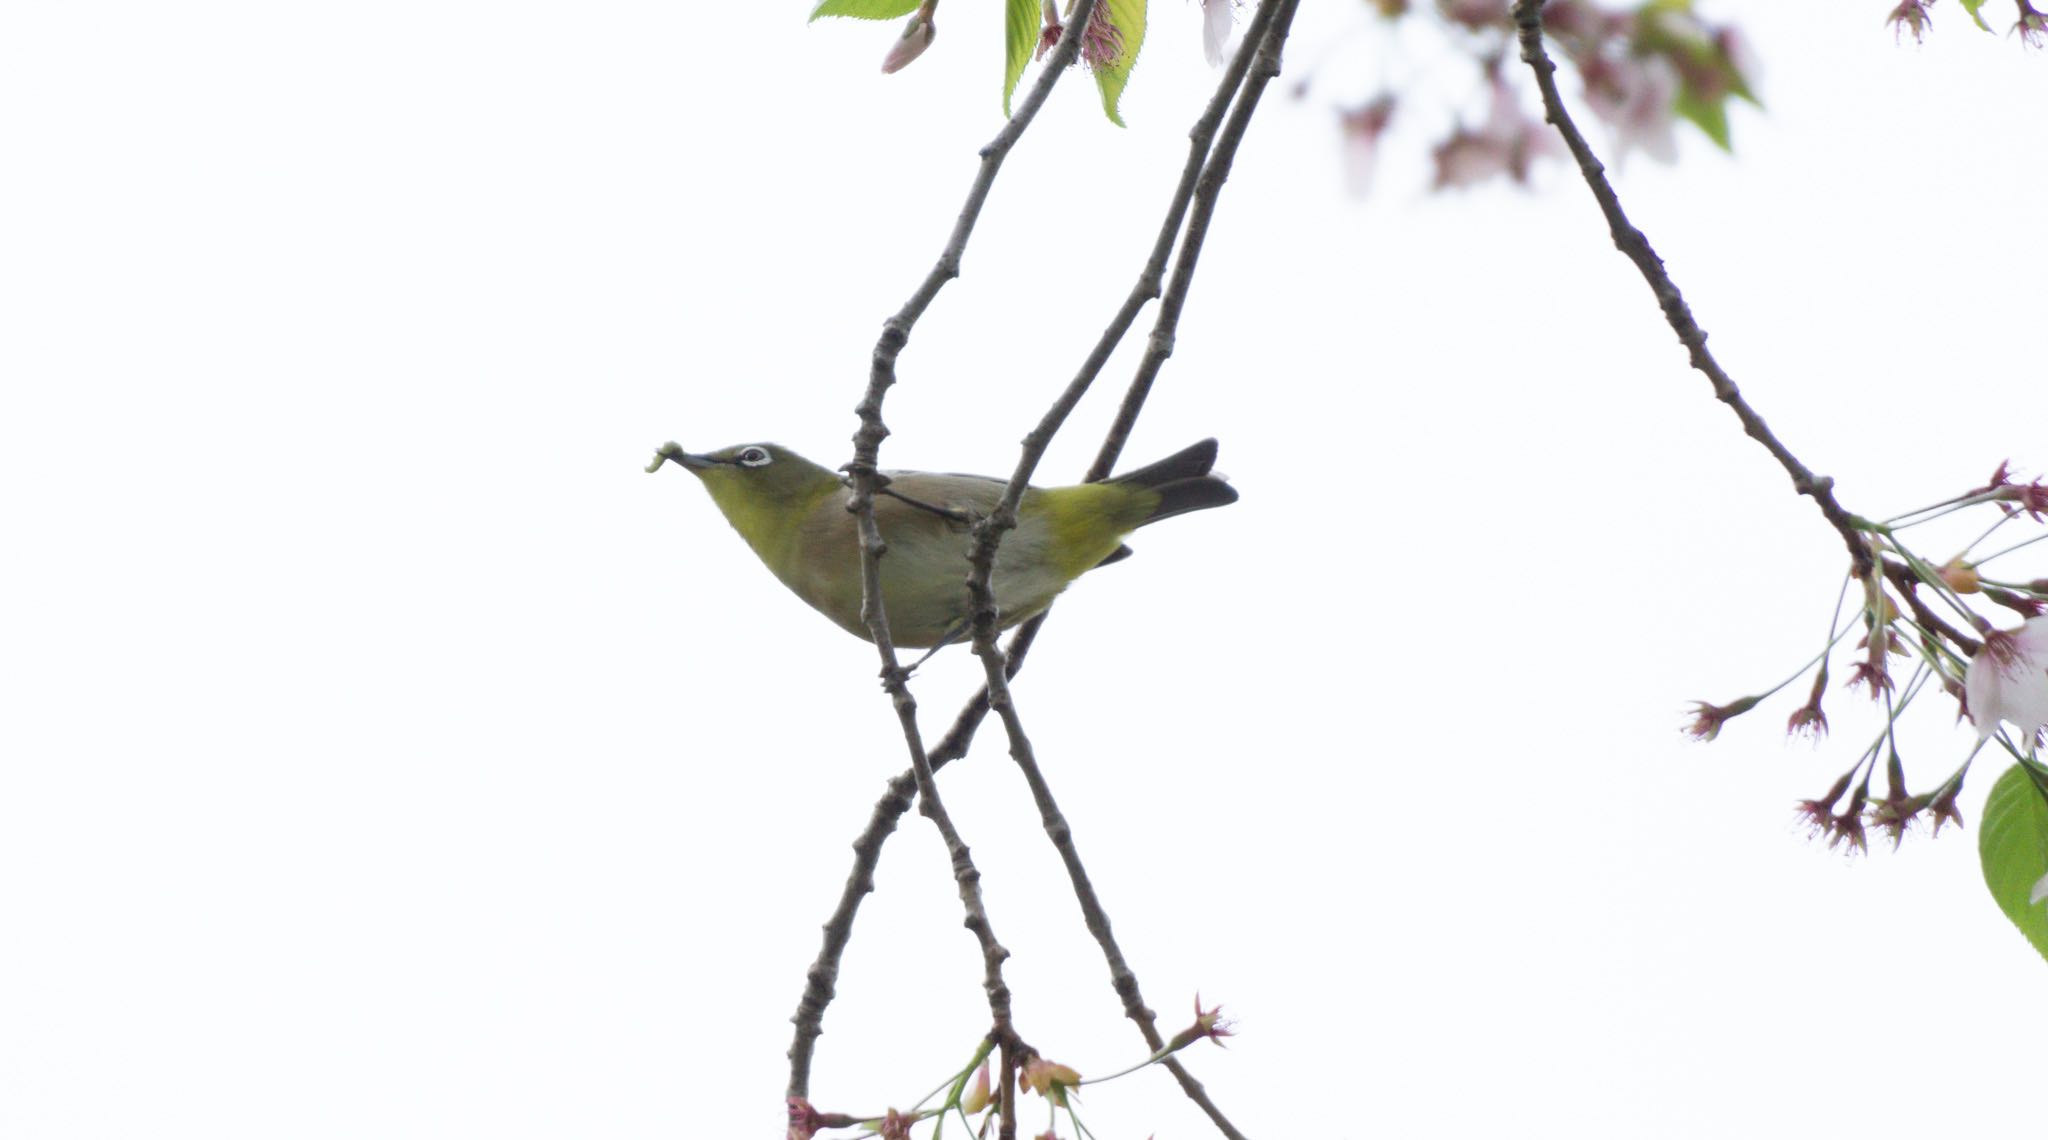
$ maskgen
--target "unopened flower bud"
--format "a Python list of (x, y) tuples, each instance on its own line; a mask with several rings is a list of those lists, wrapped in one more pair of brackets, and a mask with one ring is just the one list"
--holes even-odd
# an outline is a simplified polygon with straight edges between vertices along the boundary
[(1978, 592), (1980, 588), (1980, 580), (1977, 570), (1973, 565), (1956, 560), (1952, 560), (1940, 569), (1940, 576), (1949, 588), (1960, 594), (1969, 594)]
[(963, 1097), (960, 1106), (962, 1112), (970, 1116), (980, 1113), (989, 1103), (991, 1098), (990, 1069), (988, 1061), (984, 1059), (978, 1070), (974, 1083)]
[(1996, 587), (1986, 587), (1983, 591), (1983, 597), (2003, 607), (2014, 611), (2025, 617), (2039, 616), (2048, 610), (2042, 601), (2029, 595), (2016, 594)]
[(881, 69), (884, 74), (892, 74), (907, 66), (922, 54), (934, 40), (936, 31), (932, 13), (933, 5), (927, 4), (911, 16), (898, 39), (885, 57)]

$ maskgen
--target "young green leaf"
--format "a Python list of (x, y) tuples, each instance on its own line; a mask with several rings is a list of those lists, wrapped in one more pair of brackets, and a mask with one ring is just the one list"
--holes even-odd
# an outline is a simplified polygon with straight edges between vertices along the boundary
[(1992, 30), (1990, 26), (1984, 19), (1979, 10), (1986, 0), (1960, 0), (1962, 6), (1966, 12), (1976, 23), (1982, 29), (1988, 32)]
[(2008, 769), (1994, 785), (1988, 797), (1979, 836), (1980, 859), (1987, 885), (1997, 905), (2043, 956), (2048, 958), (2048, 904), (2029, 901), (2035, 885), (2048, 871), (2048, 774), (2021, 762)]
[(922, 0), (820, 0), (808, 19), (813, 21), (826, 16), (881, 20), (895, 19), (909, 14), (917, 9)]
[(1107, 17), (1116, 30), (1118, 50), (1112, 60), (1089, 60), (1099, 89), (1107, 117), (1118, 126), (1125, 125), (1119, 113), (1118, 105), (1143, 41), (1146, 27), (1146, 0), (1097, 0), (1098, 18)]
[(1040, 32), (1040, 6), (1037, 0), (1006, 0), (1005, 41), (1006, 62), (1002, 100), (1003, 112), (1006, 118), (1010, 115), (1012, 96), (1033, 53)]
[(1675, 110), (1678, 115), (1695, 124), (1724, 151), (1732, 151), (1726, 107), (1726, 95), (1710, 98), (1688, 89), (1682, 89), (1675, 100)]

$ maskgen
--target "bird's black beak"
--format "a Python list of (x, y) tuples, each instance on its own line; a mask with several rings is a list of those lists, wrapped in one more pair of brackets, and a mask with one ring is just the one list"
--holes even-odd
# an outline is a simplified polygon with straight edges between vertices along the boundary
[(664, 462), (674, 462), (687, 469), (694, 471), (701, 471), (718, 465), (718, 461), (706, 456), (688, 453), (682, 450), (679, 444), (672, 441), (662, 445), (657, 451), (655, 458), (646, 468), (647, 472), (652, 473), (658, 470)]

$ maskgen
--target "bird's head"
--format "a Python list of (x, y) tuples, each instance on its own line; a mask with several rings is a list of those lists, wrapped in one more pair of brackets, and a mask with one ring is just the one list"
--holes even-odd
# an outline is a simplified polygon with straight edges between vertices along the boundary
[(841, 484), (837, 474), (779, 445), (771, 443), (740, 444), (704, 453), (689, 453), (673, 442), (663, 445), (649, 471), (657, 470), (663, 462), (673, 462), (696, 474), (730, 522), (747, 534), (756, 526), (812, 506), (823, 493)]

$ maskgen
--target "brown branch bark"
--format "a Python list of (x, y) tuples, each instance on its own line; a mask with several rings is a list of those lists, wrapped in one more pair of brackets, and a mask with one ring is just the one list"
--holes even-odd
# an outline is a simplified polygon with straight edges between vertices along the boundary
[[(1003, 162), (1035, 118), (1063, 73), (1076, 57), (1096, 0), (1079, 0), (1071, 21), (1077, 31), (1058, 46), (1014, 115), (980, 152), (980, 167), (939, 259), (902, 308), (887, 320), (872, 355), (868, 387), (856, 411), (861, 425), (854, 436), (855, 457), (847, 466), (853, 489), (848, 508), (856, 515), (862, 553), (863, 619), (881, 659), (884, 685), (897, 714), (911, 758), (911, 774), (925, 815), (933, 821), (946, 844), (965, 914), (965, 925), (975, 934), (984, 958), (984, 982), (996, 1034), (1013, 1039), (1009, 994), (1000, 969), (1009, 953), (994, 936), (969, 850), (944, 809), (916, 722), (916, 706), (895, 653), (879, 586), (878, 567), (886, 549), (875, 520), (873, 497), (885, 482), (877, 467), (879, 447), (889, 433), (881, 415), (887, 390), (895, 383), (895, 362), (914, 325), (947, 282), (959, 274), (960, 261)], [(806, 975), (806, 987), (794, 1016), (795, 1034), (788, 1055), (791, 1065), (787, 1096), (807, 1096), (811, 1059), (859, 898), (872, 889), (873, 866), (900, 809), (889, 815), (889, 806), (900, 799), (892, 785), (860, 843), (870, 843), (874, 858), (860, 858), (825, 933), (820, 955)], [(886, 826), (872, 829), (886, 815)]]
[(1981, 642), (1947, 623), (1929, 608), (1920, 597), (1918, 592), (1921, 582), (1910, 566), (1897, 560), (1886, 558), (1881, 560), (1883, 576), (1896, 586), (1915, 619), (1921, 626), (1954, 644), (1964, 657), (1973, 657), (1981, 647)]
[[(1087, 478), (1098, 481), (1110, 472), (1173, 342), (1173, 338), (1220, 189), (1267, 82), (1279, 73), (1281, 52), (1299, 0), (1263, 0), (1247, 29), (1245, 40), (1190, 134), (1189, 155), (1151, 252), (1132, 290), (1073, 379), (1031, 437), (1004, 501), (1011, 515), (1044, 449), (1149, 301), (1161, 297), (1166, 264), (1178, 240), (1181, 249), (1143, 360)], [(1088, 925), (1109, 960), (1113, 985), (1152, 1049), (1163, 1045), (1152, 1011), (1144, 1005), (1135, 974), (1125, 962), (1055, 802), (1036, 765), (1005, 683), (1020, 667), (1044, 618), (1043, 614), (1021, 628), (1006, 653), (994, 653), (992, 624), (977, 633), (990, 682), (964, 709), (925, 763), (927, 772), (965, 754), (976, 728), (993, 703), (1000, 705), (1013, 743), (1048, 830), (1068, 867)], [(860, 900), (872, 889), (873, 869), (883, 843), (914, 794), (922, 794), (925, 782), (917, 766), (892, 780), (855, 847), (857, 860), (826, 932), (825, 946), (812, 968), (798, 1019), (806, 1076), (809, 1044), (801, 1036), (806, 1021), (815, 1037)], [(894, 361), (915, 321), (943, 282), (958, 273), (958, 252), (973, 224), (963, 209), (962, 225), (920, 292), (887, 326), (877, 350), (854, 464), (849, 465), (858, 493), (864, 471), (873, 477), (873, 452), (887, 433), (880, 425), (881, 394), (894, 382)], [(1242, 1135), (1209, 1099), (1202, 1087), (1174, 1057), (1166, 1063), (1186, 1092), (1228, 1138), (1242, 1140)], [(892, 651), (884, 655), (885, 685), (902, 682)], [(977, 609), (990, 605), (988, 573), (979, 574)], [(981, 532), (997, 536), (976, 554), (991, 565), (1001, 530)], [(870, 630), (886, 636), (885, 617), (868, 617)], [(901, 715), (910, 695), (891, 691)], [(793, 1086), (797, 1046), (792, 1046)]]
[[(1191, 128), (1189, 153), (1151, 252), (1130, 294), (1107, 326), (1068, 390), (1078, 400), (1075, 386), (1085, 389), (1129, 330), (1146, 301), (1160, 297), (1166, 262), (1181, 233), (1188, 208), (1202, 182), (1225, 115), (1241, 89), (1277, 7), (1268, 1), (1256, 9), (1241, 44), (1201, 116)], [(1183, 242), (1185, 273), (1177, 268), (1151, 332), (1152, 343), (1168, 346), (1153, 362), (1150, 350), (1126, 390), (1115, 419), (1082, 481), (1095, 482), (1108, 478), (1149, 395), (1155, 377), (1171, 346), (1187, 291), (1191, 287), (1194, 261)], [(989, 690), (985, 687), (967, 703), (932, 754), (936, 766), (964, 756), (989, 708)], [(1033, 617), (1019, 627), (1006, 652), (1005, 678), (1014, 677), (1050, 612)], [(1193, 238), (1192, 249), (1197, 255), (1208, 224), (1204, 216), (1201, 236)], [(1238, 140), (1229, 142), (1233, 154)]]
[[(1153, 1012), (1143, 1001), (1139, 980), (1116, 942), (1112, 925), (1037, 759), (1008, 686), (1010, 671), (996, 643), (998, 618), (992, 584), (995, 557), (1005, 531), (1015, 525), (1015, 510), (1044, 451), (1093, 380), (1116, 340), (1134, 319), (1148, 284), (1155, 290), (1165, 251), (1163, 240), (1118, 317), (1081, 370), (1023, 442), (1021, 457), (996, 511), (976, 525), (968, 584), (974, 607), (974, 650), (984, 663), (987, 703), (1002, 721), (1012, 757), (1030, 789), (1043, 827), (1065, 866), (1086, 926), (1102, 952), (1124, 1011), (1154, 1053), (1165, 1045)], [(1129, 415), (1120, 414), (1106, 439), (1096, 478), (1106, 475), (1173, 344), (1173, 338), (1221, 190), (1266, 85), (1281, 69), (1282, 52), (1299, 0), (1265, 0), (1236, 63), (1251, 63), (1228, 119), (1206, 159), (1197, 164), (1192, 155), (1181, 189), (1192, 193), (1192, 205), (1173, 274), (1125, 405)], [(1245, 1139), (1177, 1058), (1165, 1062), (1187, 1095), (1229, 1140)], [(1177, 214), (1187, 199), (1177, 194), (1172, 214)]]
[(1860, 519), (1846, 511), (1834, 497), (1832, 478), (1815, 475), (1775, 436), (1706, 347), (1707, 338), (1645, 235), (1629, 221), (1599, 160), (1565, 108), (1555, 80), (1556, 66), (1545, 51), (1541, 23), (1542, 0), (1516, 0), (1513, 10), (1523, 58), (1535, 75), (1548, 121), (1559, 131), (1605, 218), (1616, 247), (1633, 262), (1650, 287), (1666, 319), (1689, 354), (1691, 365), (1709, 379), (1715, 396), (1736, 415), (1746, 433), (1764, 447), (1787, 473), (1797, 493), (1811, 498), (1848, 547), (1854, 575), (1866, 579), (1874, 566)]

